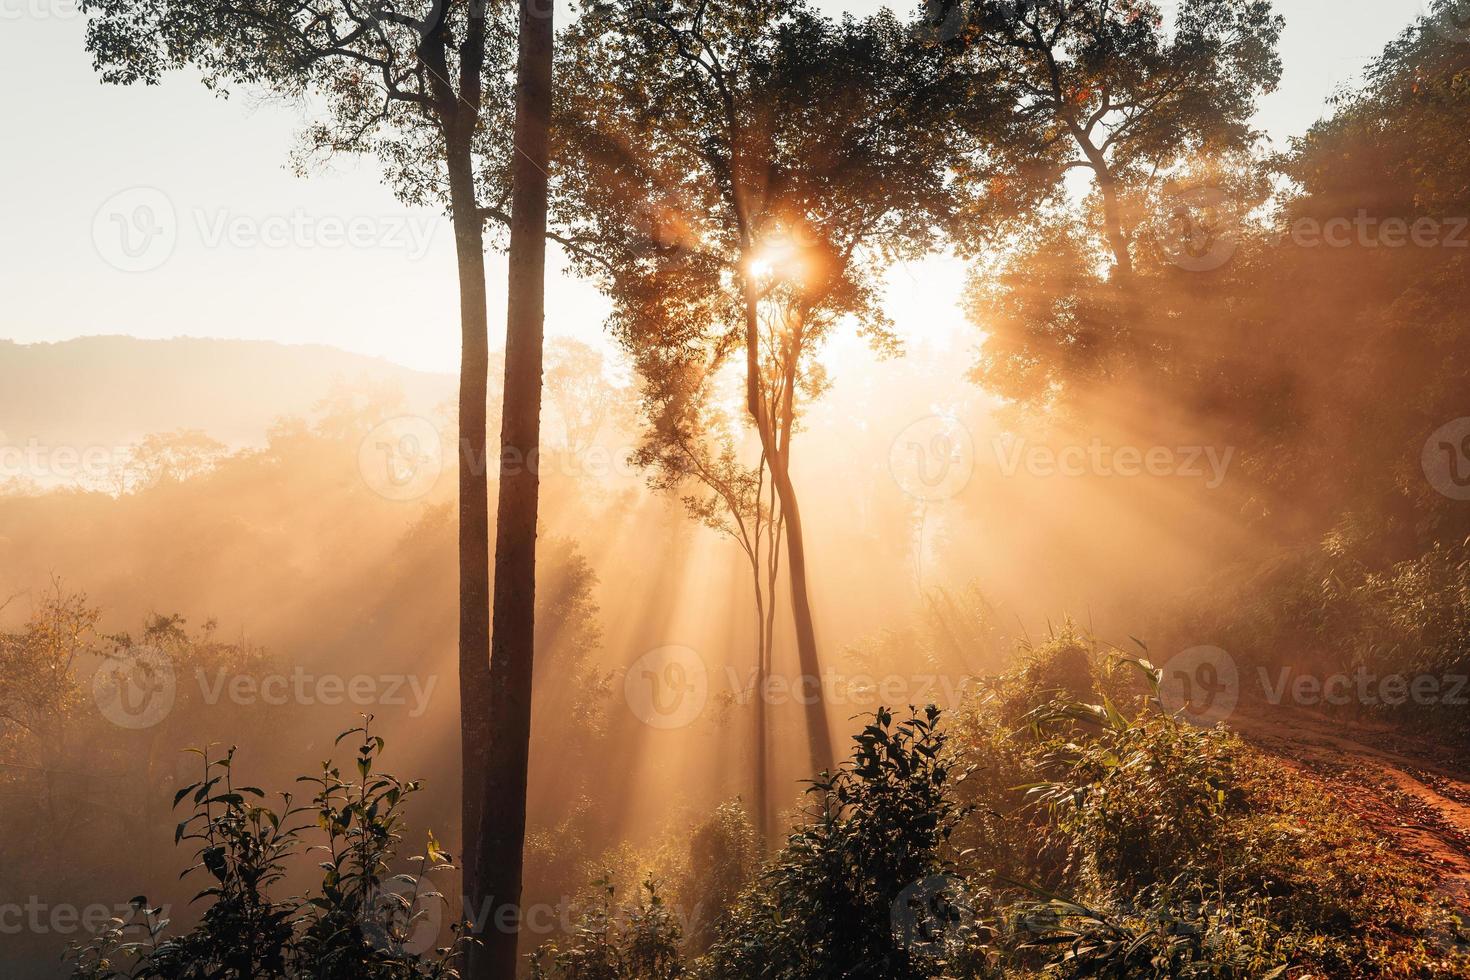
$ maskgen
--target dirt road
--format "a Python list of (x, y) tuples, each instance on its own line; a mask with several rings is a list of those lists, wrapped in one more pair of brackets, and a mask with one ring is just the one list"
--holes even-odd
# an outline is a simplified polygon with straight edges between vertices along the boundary
[(1398, 734), (1388, 727), (1348, 722), (1301, 709), (1273, 707), (1268, 710), (1238, 710), (1226, 723), (1248, 741), (1298, 767), (1327, 784), (1341, 804), (1396, 842), (1400, 851), (1440, 876), (1442, 894), (1470, 912), (1470, 768), (1450, 753), (1428, 741)]

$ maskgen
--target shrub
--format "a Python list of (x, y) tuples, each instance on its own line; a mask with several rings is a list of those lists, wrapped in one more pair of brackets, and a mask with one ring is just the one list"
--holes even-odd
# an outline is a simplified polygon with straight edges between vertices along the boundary
[(720, 805), (709, 818), (695, 828), (690, 838), (688, 866), (677, 896), (687, 913), (685, 950), (690, 957), (701, 955), (723, 934), (731, 928), (731, 918), (742, 894), (759, 868), (762, 858), (758, 837), (743, 805), (735, 801)]
[[(977, 870), (998, 882), (998, 943), (1008, 975), (1029, 970), (1056, 977), (1194, 977), (1249, 978), (1321, 975), (1350, 978), (1470, 977), (1470, 961), (1452, 940), (1429, 941), (1454, 929), (1445, 903), (1429, 898), (1429, 882), (1311, 778), (1255, 750), (1225, 731), (1194, 728), (1156, 709), (1157, 674), (1147, 661), (1090, 652), (1085, 670), (1078, 669), (1078, 638), (1066, 633), (1031, 654), (1025, 666), (976, 690), (959, 715), (953, 746), (957, 758), (978, 771), (964, 784), (969, 809), (954, 836)], [(1035, 679), (1055, 672), (1058, 661), (1093, 679), (1081, 699), (1046, 694), (1060, 688)]]
[(883, 708), (855, 739), (854, 755), (835, 773), (813, 781), (810, 791), (815, 798), (805, 823), (794, 832), (772, 864), (740, 900), (727, 929), (695, 972), (702, 977), (808, 978), (812, 977), (881, 978), (941, 975), (952, 964), (985, 953), (973, 921), (973, 902), (959, 885), (946, 846), (963, 813), (950, 792), (966, 771), (947, 755), (937, 707), (898, 722)]
[[(452, 944), (430, 951), (439, 937), (437, 906), (443, 897), (429, 889), (427, 875), (454, 870), (430, 833), (426, 854), (412, 859), (420, 874), (393, 874), (392, 865), (402, 840), (404, 804), (421, 786), (375, 770), (385, 742), (370, 732), (370, 718), (365, 726), (343, 733), (336, 741), (357, 737), (354, 779), (327, 762), (318, 775), (298, 779), (316, 788), (310, 805), (297, 806), (286, 792), (279, 810), (262, 805), (263, 789), (235, 784), (233, 748), (215, 760), (202, 751), (202, 779), (177, 791), (174, 806), (190, 800), (194, 811), (177, 826), (175, 840), (194, 842), (196, 862), (184, 873), (205, 879), (194, 900), (209, 902), (197, 925), (184, 935), (167, 938), (160, 909), (151, 909), (142, 897), (133, 900), (130, 920), (116, 920), (100, 936), (72, 950), (73, 977), (79, 980), (243, 980), (292, 977), (307, 980), (447, 980), (458, 975), (452, 964), (461, 946), (458, 926)], [(295, 858), (322, 851), (320, 888), (305, 898), (274, 897)], [(313, 823), (295, 822), (314, 813)]]
[(599, 901), (584, 912), (572, 936), (562, 944), (550, 943), (543, 945), (534, 955), (532, 964), (534, 980), (672, 980), (685, 974), (685, 968), (680, 949), (681, 930), (676, 917), (667, 907), (651, 879), (644, 882), (638, 902), (620, 909), (614, 908), (615, 888), (606, 881), (598, 883), (601, 893)]

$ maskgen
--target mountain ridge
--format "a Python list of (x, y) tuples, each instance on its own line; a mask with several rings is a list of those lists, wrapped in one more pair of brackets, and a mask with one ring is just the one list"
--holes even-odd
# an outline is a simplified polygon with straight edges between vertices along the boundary
[(102, 334), (51, 342), (21, 343), (0, 338), (0, 444), (119, 445), (159, 432), (195, 428), (232, 447), (261, 444), (270, 425), (281, 416), (309, 415), (336, 383), (390, 385), (404, 392), (405, 411), (422, 414), (455, 397), (458, 383), (452, 375), (419, 371), (379, 358), (325, 345), (185, 336), (157, 340)]

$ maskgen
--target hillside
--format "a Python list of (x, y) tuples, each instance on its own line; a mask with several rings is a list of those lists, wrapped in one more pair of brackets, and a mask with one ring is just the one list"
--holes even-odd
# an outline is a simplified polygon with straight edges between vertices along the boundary
[(391, 385), (403, 391), (407, 410), (424, 414), (455, 395), (455, 378), (406, 369), (390, 362), (323, 346), (198, 338), (146, 340), (117, 336), (96, 336), (53, 343), (23, 344), (0, 340), (0, 443), (23, 446), (33, 439), (48, 445), (121, 445), (152, 433), (196, 428), (231, 446), (258, 444), (272, 421), (283, 415), (308, 414), (337, 381)]

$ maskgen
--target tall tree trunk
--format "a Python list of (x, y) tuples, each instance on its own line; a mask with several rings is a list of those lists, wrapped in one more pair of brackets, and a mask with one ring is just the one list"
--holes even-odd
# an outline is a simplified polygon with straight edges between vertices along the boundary
[(1105, 221), (1107, 225), (1107, 236), (1115, 258), (1115, 277), (1121, 282), (1126, 283), (1131, 281), (1134, 271), (1131, 256), (1129, 239), (1123, 227), (1116, 182), (1109, 172), (1103, 171), (1099, 179), (1099, 186), (1103, 199)]
[(488, 371), (488, 323), (483, 227), (477, 208), (469, 133), (455, 133), (449, 140), (448, 169), (460, 283), (462, 351), (458, 413), (459, 545), (459, 674), (461, 749), (462, 893), (467, 910), (480, 908), (484, 892), (477, 877), (476, 848), (480, 816), (481, 785), (490, 738), (490, 594), (486, 410)]
[[(769, 840), (769, 825), (768, 720), (765, 687), (768, 674), (768, 653), (762, 636), (758, 651), (758, 660), (753, 689), (754, 708), (753, 781), (752, 815), (756, 830), (763, 844)], [(762, 611), (757, 615), (759, 629), (763, 632), (765, 615)]]
[(804, 678), (811, 678), (816, 689), (798, 690), (797, 696), (805, 700), (810, 694), (810, 701), (805, 705), (812, 774), (833, 768), (832, 739), (824, 703), (818, 651), (807, 583), (806, 560), (800, 511), (794, 487), (789, 476), (787, 446), (779, 446), (776, 422), (764, 403), (759, 362), (759, 316), (757, 299), (748, 284), (745, 288), (746, 308), (747, 388), (748, 406), (765, 450), (784, 520), (792, 607), (800, 668)]
[[(769, 785), (767, 735), (768, 715), (765, 690), (769, 667), (769, 643), (767, 627), (767, 601), (774, 605), (774, 590), (766, 590), (762, 582), (760, 518), (757, 513), (754, 546), (750, 555), (755, 604), (755, 617), (757, 648), (757, 658), (751, 692), (753, 708), (752, 781), (751, 816), (757, 832), (764, 843), (768, 836), (767, 816), (769, 806), (768, 791)], [(759, 490), (756, 499), (758, 509), (761, 501)], [(775, 547), (774, 530), (770, 546)]]
[(471, 980), (515, 980), (517, 963), (532, 696), (539, 446), (542, 387), (548, 181), (554, 33), (551, 4), (543, 0), (521, 0), (508, 282), (508, 300), (499, 497), (497, 518), (490, 689), (492, 729), (484, 781), (476, 866), (491, 918), (482, 935), (483, 947), (471, 954)]

